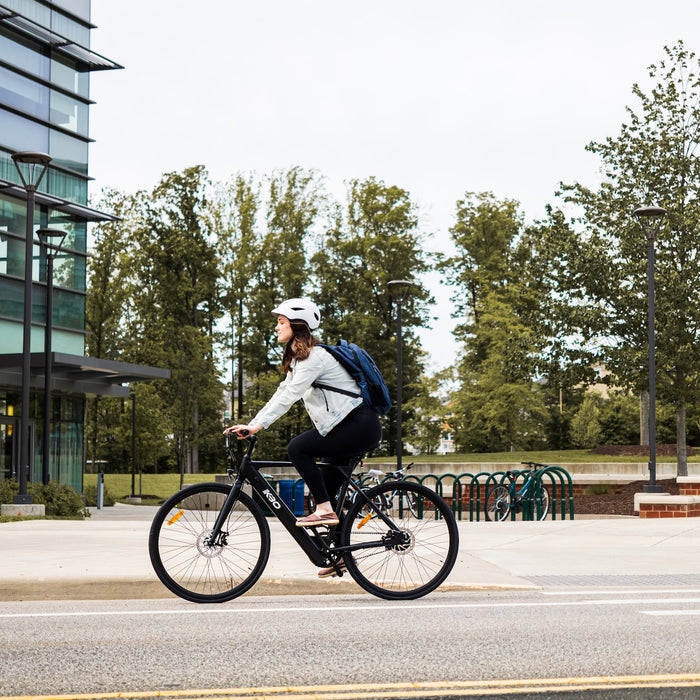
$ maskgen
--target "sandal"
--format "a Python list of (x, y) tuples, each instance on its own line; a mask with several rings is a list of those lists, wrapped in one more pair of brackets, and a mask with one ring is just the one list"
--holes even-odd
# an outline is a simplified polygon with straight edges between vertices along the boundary
[(347, 571), (347, 567), (344, 560), (340, 560), (336, 565), (321, 569), (318, 572), (318, 578), (325, 578), (338, 576), (342, 576), (343, 573)]
[(313, 513), (303, 518), (299, 518), (296, 522), (296, 527), (313, 527), (321, 525), (339, 525), (339, 519), (336, 513), (329, 513), (320, 515)]

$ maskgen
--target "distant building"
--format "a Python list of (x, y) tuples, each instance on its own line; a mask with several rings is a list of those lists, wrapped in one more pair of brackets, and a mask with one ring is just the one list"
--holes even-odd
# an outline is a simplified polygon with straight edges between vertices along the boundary
[[(168, 371), (85, 357), (85, 307), (88, 222), (110, 221), (110, 216), (87, 207), (90, 87), (90, 72), (122, 68), (116, 63), (90, 50), (90, 0), (0, 0), (0, 481), (18, 474), (22, 370), (25, 249), (27, 218), (26, 194), (11, 154), (29, 151), (46, 153), (53, 158), (37, 192), (33, 227), (61, 229), (68, 233), (55, 263), (52, 347), (53, 370), (49, 467), (51, 477), (82, 491), (86, 395), (129, 395), (128, 381), (170, 376)], [(45, 254), (38, 241), (34, 244), (31, 347), (31, 413), (28, 417), (30, 441), (30, 481), (41, 480), (43, 407), (46, 264)]]

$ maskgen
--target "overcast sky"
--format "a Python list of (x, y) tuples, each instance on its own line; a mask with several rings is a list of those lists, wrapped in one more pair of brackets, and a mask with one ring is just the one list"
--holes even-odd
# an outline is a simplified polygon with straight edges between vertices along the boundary
[[(663, 58), (663, 47), (683, 39), (688, 49), (700, 53), (700, 4), (694, 0), (525, 0), (354, 0), (350, 2), (322, 0), (92, 0), (92, 49), (126, 67), (122, 70), (92, 74), (92, 84), (90, 170), (93, 194), (104, 186), (126, 191), (154, 187), (162, 173), (203, 163), (214, 179), (227, 179), (235, 172), (269, 173), (296, 165), (317, 170), (326, 177), (329, 191), (342, 199), (346, 180), (373, 176), (408, 190), (420, 208), (422, 229), (433, 232), (432, 249), (447, 250), (457, 200), (468, 191), (492, 191), (497, 197), (517, 199), (528, 221), (542, 217), (560, 181), (597, 184), (598, 161), (584, 150), (588, 142), (618, 135), (627, 106), (637, 106), (630, 90), (634, 82), (649, 86), (647, 67)], [(456, 348), (450, 336), (449, 294), (433, 275), (429, 283), (438, 300), (433, 331), (420, 336), (435, 368), (452, 364)]]

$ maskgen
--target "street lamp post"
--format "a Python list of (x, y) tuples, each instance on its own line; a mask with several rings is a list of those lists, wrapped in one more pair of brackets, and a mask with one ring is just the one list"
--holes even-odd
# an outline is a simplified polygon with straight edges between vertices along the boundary
[(136, 395), (133, 387), (131, 387), (132, 416), (131, 453), (132, 451), (131, 460), (132, 461), (131, 468), (131, 499), (136, 501), (137, 497), (135, 491), (136, 458)]
[(29, 428), (30, 412), (31, 337), (32, 315), (32, 287), (35, 194), (52, 158), (46, 154), (37, 152), (20, 152), (11, 155), (26, 193), (25, 271), (24, 276), (24, 295), (21, 408), (20, 439), (19, 491), (14, 497), (14, 502), (21, 504), (32, 502), (32, 498), (27, 492), (30, 463)]
[(43, 423), (42, 448), (43, 453), (42, 474), (42, 481), (44, 485), (48, 484), (50, 479), (50, 428), (51, 406), (52, 360), (53, 296), (53, 275), (54, 261), (65, 239), (66, 232), (60, 229), (42, 228), (36, 231), (44, 249), (47, 264), (46, 275), (46, 316), (44, 338), (44, 355), (45, 373)]
[(412, 285), (411, 281), (401, 280), (392, 280), (387, 283), (391, 294), (397, 303), (397, 416), (396, 420), (397, 460), (397, 469), (401, 469), (402, 465), (402, 303)]
[(644, 491), (650, 493), (658, 493), (663, 490), (656, 482), (656, 416), (655, 393), (655, 298), (654, 282), (655, 260), (655, 239), (667, 210), (660, 207), (649, 206), (636, 209), (633, 214), (638, 220), (647, 238), (648, 246), (648, 348), (649, 357), (648, 361), (649, 375), (649, 462), (648, 466), (650, 474), (648, 485), (644, 487)]

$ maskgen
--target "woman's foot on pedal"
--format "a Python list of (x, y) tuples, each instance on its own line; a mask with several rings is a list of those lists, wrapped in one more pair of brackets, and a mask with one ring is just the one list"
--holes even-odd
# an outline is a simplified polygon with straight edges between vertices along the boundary
[(335, 525), (339, 524), (339, 519), (337, 514), (333, 512), (322, 514), (313, 513), (303, 518), (299, 518), (296, 522), (296, 526), (301, 527), (313, 527), (323, 525)]
[[(333, 577), (338, 576), (347, 571), (346, 565), (344, 561), (340, 561), (334, 566), (329, 567), (320, 569), (318, 573), (318, 577), (321, 578)], [(340, 573), (337, 571), (340, 570)]]

